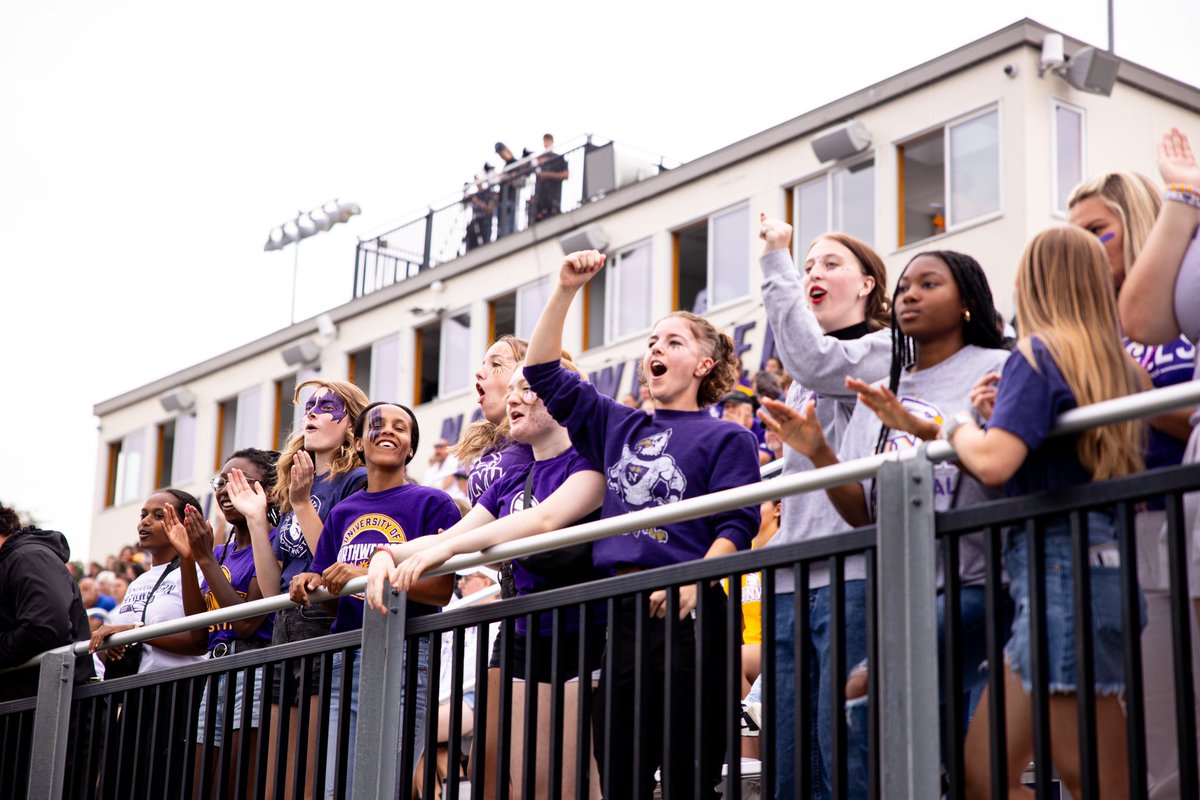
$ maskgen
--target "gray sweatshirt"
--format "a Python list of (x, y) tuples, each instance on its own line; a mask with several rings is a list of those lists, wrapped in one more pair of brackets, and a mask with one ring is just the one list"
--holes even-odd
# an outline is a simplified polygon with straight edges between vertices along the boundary
[[(841, 339), (824, 333), (812, 312), (799, 274), (787, 250), (765, 253), (759, 260), (763, 275), (762, 292), (767, 316), (784, 367), (793, 380), (785, 402), (798, 410), (811, 400), (816, 400), (815, 411), (831, 446), (837, 451), (856, 404), (856, 395), (843, 384), (848, 375), (871, 383), (887, 376), (891, 361), (891, 333), (886, 328), (855, 339)], [(815, 539), (849, 529), (822, 490), (783, 498), (780, 528), (768, 545), (779, 545)], [(787, 475), (813, 469), (809, 459), (785, 444), (782, 473)], [(846, 560), (845, 579), (864, 579), (866, 561), (859, 557)], [(782, 570), (777, 573), (776, 592), (791, 592), (795, 590), (792, 572)], [(815, 568), (810, 571), (810, 589), (829, 585), (828, 570)]]
[[(936, 366), (920, 371), (906, 370), (902, 372), (896, 394), (907, 410), (919, 418), (941, 423), (959, 411), (970, 409), (970, 390), (979, 379), (990, 372), (1000, 372), (1010, 353), (1002, 349), (988, 349), (969, 345)], [(934, 466), (935, 507), (937, 511), (968, 507), (983, 502), (1003, 497), (1003, 492), (988, 488), (950, 462), (942, 462)], [(838, 455), (842, 462), (874, 454), (882, 427), (880, 420), (864, 405), (855, 409), (844, 433)], [(960, 538), (959, 571), (964, 585), (982, 585), (985, 579), (985, 545), (982, 534), (971, 534)], [(918, 446), (916, 438), (904, 432), (891, 430), (883, 451), (888, 452)], [(943, 582), (943, 544), (938, 545), (938, 586)], [(874, 519), (873, 481), (863, 481)]]

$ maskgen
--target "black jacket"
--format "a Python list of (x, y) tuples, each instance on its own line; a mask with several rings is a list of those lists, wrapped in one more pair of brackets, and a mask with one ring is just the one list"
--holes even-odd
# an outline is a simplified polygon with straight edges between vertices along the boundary
[[(70, 554), (69, 545), (61, 532), (27, 528), (12, 534), (0, 548), (0, 668), (15, 666), (44, 651), (89, 638), (90, 630), (78, 587), (65, 566)], [(0, 675), (0, 701), (36, 695), (39, 674), (36, 668)], [(86, 682), (94, 674), (92, 657), (85, 655), (76, 658), (75, 684)]]

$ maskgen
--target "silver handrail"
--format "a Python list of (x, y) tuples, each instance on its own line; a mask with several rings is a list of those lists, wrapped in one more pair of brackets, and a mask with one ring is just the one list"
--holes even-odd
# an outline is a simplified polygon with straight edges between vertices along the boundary
[[(498, 545), (479, 552), (452, 557), (441, 566), (425, 574), (431, 576), (444, 575), (462, 569), (521, 557), (617, 535), (702, 517), (808, 491), (819, 490), (872, 477), (882, 463), (916, 458), (919, 451), (913, 448), (858, 459), (697, 497), (549, 532)], [(1200, 404), (1200, 379), (1110, 400), (1062, 413), (1050, 435), (1067, 435), (1093, 427), (1127, 421)], [(109, 636), (101, 650), (280, 610), (296, 605), (284, 594), (138, 628)], [(952, 460), (956, 454), (947, 440), (930, 441), (924, 455), (936, 462)], [(366, 576), (348, 581), (339, 596), (363, 593), (366, 587)], [(47, 651), (60, 653), (71, 647), (77, 656), (88, 653), (89, 640)], [(0, 672), (36, 666), (42, 660), (43, 652), (21, 665)], [(335, 599), (332, 595), (322, 590), (310, 593), (313, 602)]]

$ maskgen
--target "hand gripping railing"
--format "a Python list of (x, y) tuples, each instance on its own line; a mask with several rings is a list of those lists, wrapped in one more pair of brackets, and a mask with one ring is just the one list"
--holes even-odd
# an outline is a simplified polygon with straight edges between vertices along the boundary
[[(933, 619), (934, 563), (932, 463), (954, 459), (951, 444), (940, 439), (914, 449), (876, 455), (533, 536), (452, 558), (427, 574), (433, 576), (483, 564), (512, 559), (648, 528), (694, 519), (808, 491), (821, 490), (879, 474), (879, 629), (883, 638), (880, 650), (906, 669), (880, 670), (880, 771), (888, 776), (889, 797), (936, 797), (939, 757), (936, 674), (914, 656), (937, 651), (934, 626), (911, 625), (913, 619)], [(89, 644), (86, 640), (45, 652), (18, 668), (41, 666), (33, 744), (40, 764), (31, 772), (30, 797), (51, 799), (61, 793), (74, 657), (87, 655)], [(1061, 415), (1051, 435), (1067, 435), (1093, 427), (1157, 415), (1166, 411), (1200, 404), (1199, 380), (1077, 408)], [(114, 634), (105, 640), (104, 649), (280, 610), (296, 605), (284, 594)], [(383, 649), (379, 665), (364, 652), (363, 680), (383, 680), (396, 666), (403, 637), (404, 595), (390, 592), (387, 615), (365, 614), (364, 645)], [(367, 797), (394, 781), (395, 747), (374, 754), (369, 744), (385, 742), (390, 715), (365, 713), (359, 717), (359, 744), (356, 765), (369, 765), (380, 781), (355, 780), (355, 794)], [(365, 576), (347, 582), (340, 595), (363, 593), (367, 585)], [(334, 599), (327, 591), (310, 592), (313, 601)]]

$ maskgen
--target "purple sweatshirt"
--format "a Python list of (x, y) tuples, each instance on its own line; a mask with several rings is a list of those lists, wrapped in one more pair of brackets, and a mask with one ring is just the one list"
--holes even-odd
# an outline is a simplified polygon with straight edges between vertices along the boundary
[[(706, 409), (692, 412), (661, 410), (652, 415), (619, 404), (556, 362), (525, 366), (524, 374), (532, 389), (542, 398), (553, 417), (569, 431), (573, 445), (581, 455), (605, 473), (607, 487), (601, 516), (610, 517), (755, 482), (760, 479), (756, 436), (738, 424), (713, 418)], [(595, 541), (593, 555), (597, 569), (607, 571), (623, 566), (650, 568), (703, 558), (716, 538), (727, 538), (740, 550), (748, 549), (759, 525), (758, 505), (698, 519)]]
[[(459, 511), (447, 493), (435, 488), (410, 483), (379, 492), (360, 491), (341, 501), (329, 512), (311, 566), (311, 571), (320, 573), (335, 563), (348, 563), (366, 567), (379, 544), (398, 544), (449, 528), (461, 519)], [(363, 602), (361, 596), (344, 596), (339, 598), (335, 620), (330, 633), (361, 629), (363, 616)], [(436, 612), (436, 607), (409, 601), (409, 616), (415, 616)]]
[[(479, 498), (478, 504), (498, 519), (533, 507), (546, 500), (571, 476), (580, 472), (596, 472), (595, 468), (572, 447), (549, 459), (524, 464), (507, 472), (490, 486)], [(595, 578), (592, 554), (593, 546), (584, 544), (513, 561), (513, 574), (518, 596), (574, 585)], [(547, 636), (552, 633), (552, 614), (540, 614), (539, 635)], [(576, 630), (578, 626), (578, 609), (567, 609), (567, 619), (564, 630)], [(526, 619), (520, 616), (516, 622), (517, 635), (526, 636)], [(533, 475), (528, 503), (525, 498), (525, 486), (531, 470)], [(599, 512), (593, 512), (572, 524), (591, 521), (599, 517)]]
[(479, 457), (471, 467), (468, 477), (468, 498), (472, 506), (478, 503), (480, 497), (491, 484), (510, 471), (533, 461), (532, 451), (528, 445), (512, 442), (499, 449), (492, 450)]

